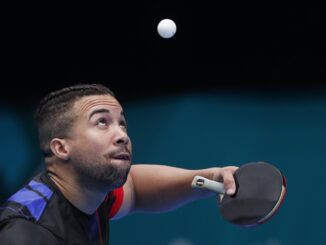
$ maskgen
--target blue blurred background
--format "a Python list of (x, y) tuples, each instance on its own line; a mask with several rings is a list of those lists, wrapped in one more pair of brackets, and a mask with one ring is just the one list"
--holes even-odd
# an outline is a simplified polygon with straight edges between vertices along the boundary
[[(326, 58), (325, 19), (323, 6), (285, 5), (217, 3), (202, 1), (194, 5), (187, 1), (149, 1), (85, 3), (80, 2), (65, 4), (34, 1), (16, 3), (7, 10), (10, 20), (4, 33), (1, 79), (6, 86), (0, 89), (0, 202), (4, 201), (32, 176), (45, 168), (38, 144), (36, 124), (33, 120), (33, 114), (40, 99), (49, 92), (79, 82), (100, 82), (112, 88), (125, 110), (128, 123), (128, 131), (133, 143), (134, 163), (165, 164), (188, 169), (198, 169), (216, 166), (240, 165), (254, 161), (267, 161), (278, 167), (287, 178), (288, 189), (284, 202), (279, 210), (271, 220), (259, 227), (245, 229), (233, 226), (222, 219), (214, 198), (197, 201), (166, 214), (137, 214), (111, 222), (111, 244), (176, 245), (220, 244), (265, 245), (304, 244), (325, 244), (324, 221), (326, 217), (323, 208), (325, 204), (324, 188), (326, 121)], [(171, 18), (177, 23), (177, 33), (173, 38), (165, 40), (157, 35), (156, 26), (162, 18)]]

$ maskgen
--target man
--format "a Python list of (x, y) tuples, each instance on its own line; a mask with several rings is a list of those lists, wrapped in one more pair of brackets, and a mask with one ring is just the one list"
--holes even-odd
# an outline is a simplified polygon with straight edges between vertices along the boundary
[(123, 110), (111, 90), (101, 84), (79, 84), (56, 91), (51, 93), (41, 101), (35, 115), (37, 123), (41, 150), (44, 154), (46, 170), (33, 178), (20, 190), (10, 197), (0, 210), (0, 241), (2, 245), (9, 244), (37, 244), (108, 244), (109, 219), (117, 219), (136, 212), (167, 212), (192, 201), (214, 195), (212, 192), (192, 189), (191, 184), (193, 177), (198, 175), (224, 183), (228, 196), (235, 193), (235, 184), (233, 174), (237, 167), (212, 168), (199, 170), (189, 170), (161, 165), (131, 165), (132, 157), (131, 141), (127, 133), (127, 125)]

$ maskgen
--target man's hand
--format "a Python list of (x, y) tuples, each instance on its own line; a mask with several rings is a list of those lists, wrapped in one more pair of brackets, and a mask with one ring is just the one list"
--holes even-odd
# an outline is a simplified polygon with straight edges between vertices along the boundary
[(231, 196), (231, 195), (235, 194), (236, 190), (236, 186), (235, 181), (233, 176), (234, 172), (239, 168), (235, 166), (229, 166), (227, 167), (217, 168), (213, 168), (212, 171), (213, 173), (212, 180), (225, 183), (224, 184), (224, 189), (225, 189), (227, 194)]

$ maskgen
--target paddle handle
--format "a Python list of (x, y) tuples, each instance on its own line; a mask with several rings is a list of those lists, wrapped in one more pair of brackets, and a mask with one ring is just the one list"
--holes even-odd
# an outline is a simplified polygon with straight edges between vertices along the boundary
[(207, 189), (214, 192), (221, 194), (225, 194), (224, 184), (222, 183), (211, 180), (208, 179), (201, 176), (195, 176), (192, 182), (192, 188), (196, 188)]

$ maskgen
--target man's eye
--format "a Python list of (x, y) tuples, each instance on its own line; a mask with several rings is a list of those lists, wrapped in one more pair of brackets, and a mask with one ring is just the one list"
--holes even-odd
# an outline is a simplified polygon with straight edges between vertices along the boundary
[(127, 129), (127, 124), (125, 123), (121, 123), (120, 126), (121, 128), (126, 129)]
[(98, 119), (97, 126), (98, 126), (102, 127), (107, 126), (107, 122), (106, 119), (100, 119), (99, 121)]

